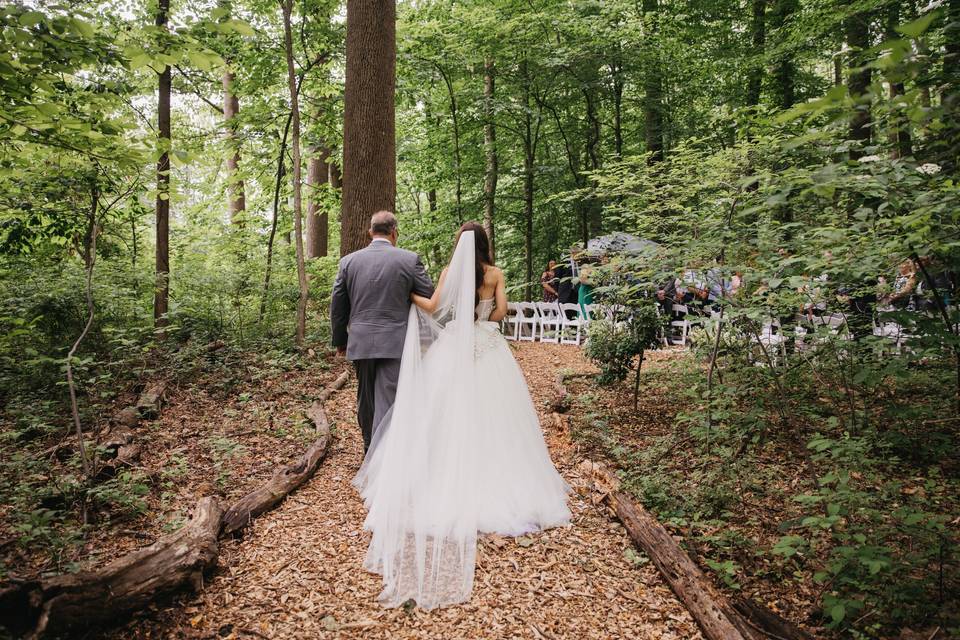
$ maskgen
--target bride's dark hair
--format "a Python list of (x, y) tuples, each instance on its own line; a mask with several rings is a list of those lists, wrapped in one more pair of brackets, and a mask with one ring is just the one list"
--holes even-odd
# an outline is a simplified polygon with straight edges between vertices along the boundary
[(479, 289), (483, 286), (485, 266), (494, 266), (490, 254), (490, 248), (489, 239), (482, 225), (477, 222), (471, 221), (463, 224), (460, 229), (457, 236), (455, 246), (459, 243), (460, 237), (465, 231), (473, 231), (475, 240), (475, 304), (479, 304)]

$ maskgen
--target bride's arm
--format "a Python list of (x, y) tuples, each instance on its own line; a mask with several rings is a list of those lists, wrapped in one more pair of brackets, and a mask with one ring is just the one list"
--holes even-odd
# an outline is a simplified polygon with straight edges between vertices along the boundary
[(411, 297), (412, 302), (425, 312), (429, 313), (433, 313), (439, 304), (440, 296), (445, 280), (447, 273), (446, 267), (441, 274), (433, 294), (430, 298), (424, 297), (412, 292)]
[(495, 307), (490, 316), (489, 320), (493, 322), (498, 322), (506, 316), (508, 303), (505, 291), (505, 279), (502, 270), (498, 274), (498, 278), (495, 291)]

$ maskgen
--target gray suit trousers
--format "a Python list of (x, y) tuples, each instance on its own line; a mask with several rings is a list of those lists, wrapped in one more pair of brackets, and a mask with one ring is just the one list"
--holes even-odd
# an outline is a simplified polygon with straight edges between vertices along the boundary
[(358, 382), (357, 408), (358, 420), (361, 427), (365, 453), (370, 445), (373, 432), (378, 426), (394, 403), (400, 370), (401, 359), (362, 359), (354, 361)]

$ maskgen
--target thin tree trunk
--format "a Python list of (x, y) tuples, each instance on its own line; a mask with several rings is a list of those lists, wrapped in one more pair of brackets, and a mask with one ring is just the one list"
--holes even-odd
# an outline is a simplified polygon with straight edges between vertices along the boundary
[[(943, 83), (943, 91), (941, 95), (944, 113), (943, 121), (947, 126), (943, 138), (946, 147), (942, 157), (945, 171), (954, 171), (960, 164), (960, 0), (949, 0), (946, 10), (944, 34)], [(927, 90), (926, 100), (929, 105), (929, 86)]]
[[(171, 93), (171, 68), (167, 64), (159, 75), (158, 90), (158, 135), (161, 154), (157, 162), (156, 233), (156, 250), (154, 312), (155, 326), (162, 326), (166, 324), (166, 316), (169, 306), (169, 226), (170, 204), (169, 174), (170, 168), (169, 150), (171, 138), (170, 103)], [(155, 24), (163, 31), (167, 30), (169, 7), (169, 0), (158, 0), (158, 8)]]
[[(894, 68), (888, 76), (889, 95), (891, 104), (888, 124), (889, 132), (889, 140), (891, 147), (891, 157), (896, 158), (909, 157), (912, 153), (912, 146), (909, 119), (905, 117), (903, 111), (896, 105), (896, 97), (904, 94), (905, 90), (902, 78), (898, 77), (898, 71)], [(886, 38), (891, 39), (899, 37), (896, 29), (900, 22), (900, 7), (899, 2), (893, 2), (888, 9), (886, 31)]]
[[(792, 51), (787, 51), (780, 56), (775, 65), (774, 72), (775, 82), (779, 107), (785, 109), (790, 107), (796, 102), (795, 85), (796, 68)], [(789, 20), (799, 9), (799, 0), (775, 0), (774, 8), (770, 17), (771, 26), (778, 31), (785, 28)], [(775, 39), (780, 42), (787, 41), (787, 33), (775, 33)]]
[(440, 65), (436, 65), (447, 88), (450, 106), (453, 130), (454, 156), (455, 191), (455, 205), (458, 224), (463, 224), (462, 201), (462, 184), (461, 165), (462, 167), (459, 126), (459, 114), (457, 101), (452, 82), (447, 74)]
[(237, 118), (239, 114), (239, 100), (233, 89), (235, 75), (228, 67), (222, 75), (223, 95), (223, 112), (225, 124), (227, 148), (226, 166), (227, 170), (227, 191), (229, 215), (231, 223), (239, 223), (245, 210), (245, 195), (244, 182), (239, 176), (240, 150), (240, 143), (237, 134)]
[(288, 115), (281, 142), (278, 157), (278, 163), (276, 175), (273, 203), (271, 227), (268, 240), (263, 289), (258, 317), (258, 321), (262, 321), (265, 314), (272, 270), (272, 261), (279, 216), (280, 189), (285, 174), (284, 161), (286, 150), (286, 146), (292, 119), (292, 113)]
[[(848, 64), (851, 71), (848, 83), (850, 95), (856, 104), (856, 110), (850, 121), (849, 138), (860, 142), (864, 145), (869, 144), (871, 135), (871, 119), (869, 90), (871, 81), (871, 69), (864, 66), (863, 52), (870, 46), (868, 13), (859, 13), (845, 18), (844, 27), (847, 43), (850, 49)], [(855, 147), (849, 152), (852, 158), (860, 157), (861, 148)]]
[(751, 40), (752, 48), (751, 54), (754, 58), (753, 67), (749, 73), (746, 100), (747, 106), (755, 106), (759, 104), (762, 90), (762, 80), (764, 73), (764, 69), (761, 59), (763, 55), (765, 46), (766, 0), (752, 0)]
[(318, 206), (322, 198), (323, 185), (329, 185), (332, 166), (330, 162), (330, 150), (326, 147), (321, 145), (312, 149), (308, 160), (307, 183), (308, 187), (307, 214), (307, 258), (312, 259), (319, 257), (326, 256), (328, 251), (328, 213), (325, 209)]
[(84, 246), (84, 259), (86, 275), (85, 296), (88, 315), (84, 328), (73, 344), (67, 355), (65, 367), (71, 405), (71, 412), (74, 425), (83, 472), (87, 479), (92, 478), (92, 467), (87, 454), (79, 411), (75, 383), (73, 375), (72, 362), (77, 350), (89, 331), (93, 323), (95, 311), (92, 289), (93, 272), (96, 259), (96, 239), (98, 234), (97, 221), (99, 198), (99, 191), (95, 183), (91, 188), (91, 204)]
[(643, 19), (646, 25), (647, 41), (650, 48), (644, 80), (644, 96), (643, 105), (646, 148), (651, 163), (657, 162), (663, 159), (664, 140), (663, 119), (663, 87), (662, 68), (659, 62), (659, 54), (657, 50), (658, 14), (659, 9), (658, 0), (642, 0)]
[(611, 63), (610, 68), (612, 77), (613, 109), (613, 127), (615, 155), (617, 160), (621, 159), (623, 155), (622, 105), (625, 86), (623, 78), (623, 68), (618, 47), (617, 58), (615, 62)]
[(292, 0), (283, 0), (282, 5), (288, 84), (291, 103), (291, 121), (292, 133), (291, 138), (293, 202), (294, 230), (299, 293), (296, 324), (296, 344), (302, 346), (305, 339), (306, 310), (309, 292), (305, 266), (302, 215), (301, 155), (300, 140), (299, 86), (294, 64), (291, 22)]
[(523, 137), (524, 153), (523, 176), (523, 191), (525, 234), (525, 300), (532, 301), (533, 261), (534, 184), (534, 175), (537, 134), (534, 130), (531, 100), (531, 81), (527, 60), (521, 61), (521, 75), (523, 79), (524, 117), (524, 133)]
[(491, 259), (495, 261), (495, 201), (498, 178), (498, 159), (496, 143), (496, 131), (494, 119), (495, 75), (495, 62), (491, 59), (486, 59), (484, 63), (484, 147), (486, 159), (486, 169), (484, 185), (484, 210), (483, 225), (489, 239)]
[(395, 127), (396, 4), (394, 0), (347, 0), (346, 71), (344, 98), (344, 148), (340, 255), (346, 255), (365, 246), (369, 240), (367, 232), (371, 215), (379, 210), (393, 210), (396, 198)]

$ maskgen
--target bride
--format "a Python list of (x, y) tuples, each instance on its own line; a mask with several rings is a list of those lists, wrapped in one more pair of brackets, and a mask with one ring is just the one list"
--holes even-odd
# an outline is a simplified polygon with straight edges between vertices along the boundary
[(354, 482), (369, 509), (364, 528), (373, 532), (364, 567), (383, 576), (384, 589), (379, 599), (384, 606), (396, 607), (412, 599), (425, 610), (466, 601), (471, 595), (478, 533), (496, 533), (515, 536), (569, 523), (571, 514), (565, 502), (569, 488), (551, 462), (523, 375), (497, 326), (507, 309), (504, 275), (490, 260), (488, 237), (480, 224), (469, 222), (461, 226), (452, 260), (442, 274), (431, 299), (413, 294), (395, 405), (374, 432), (371, 446)]

